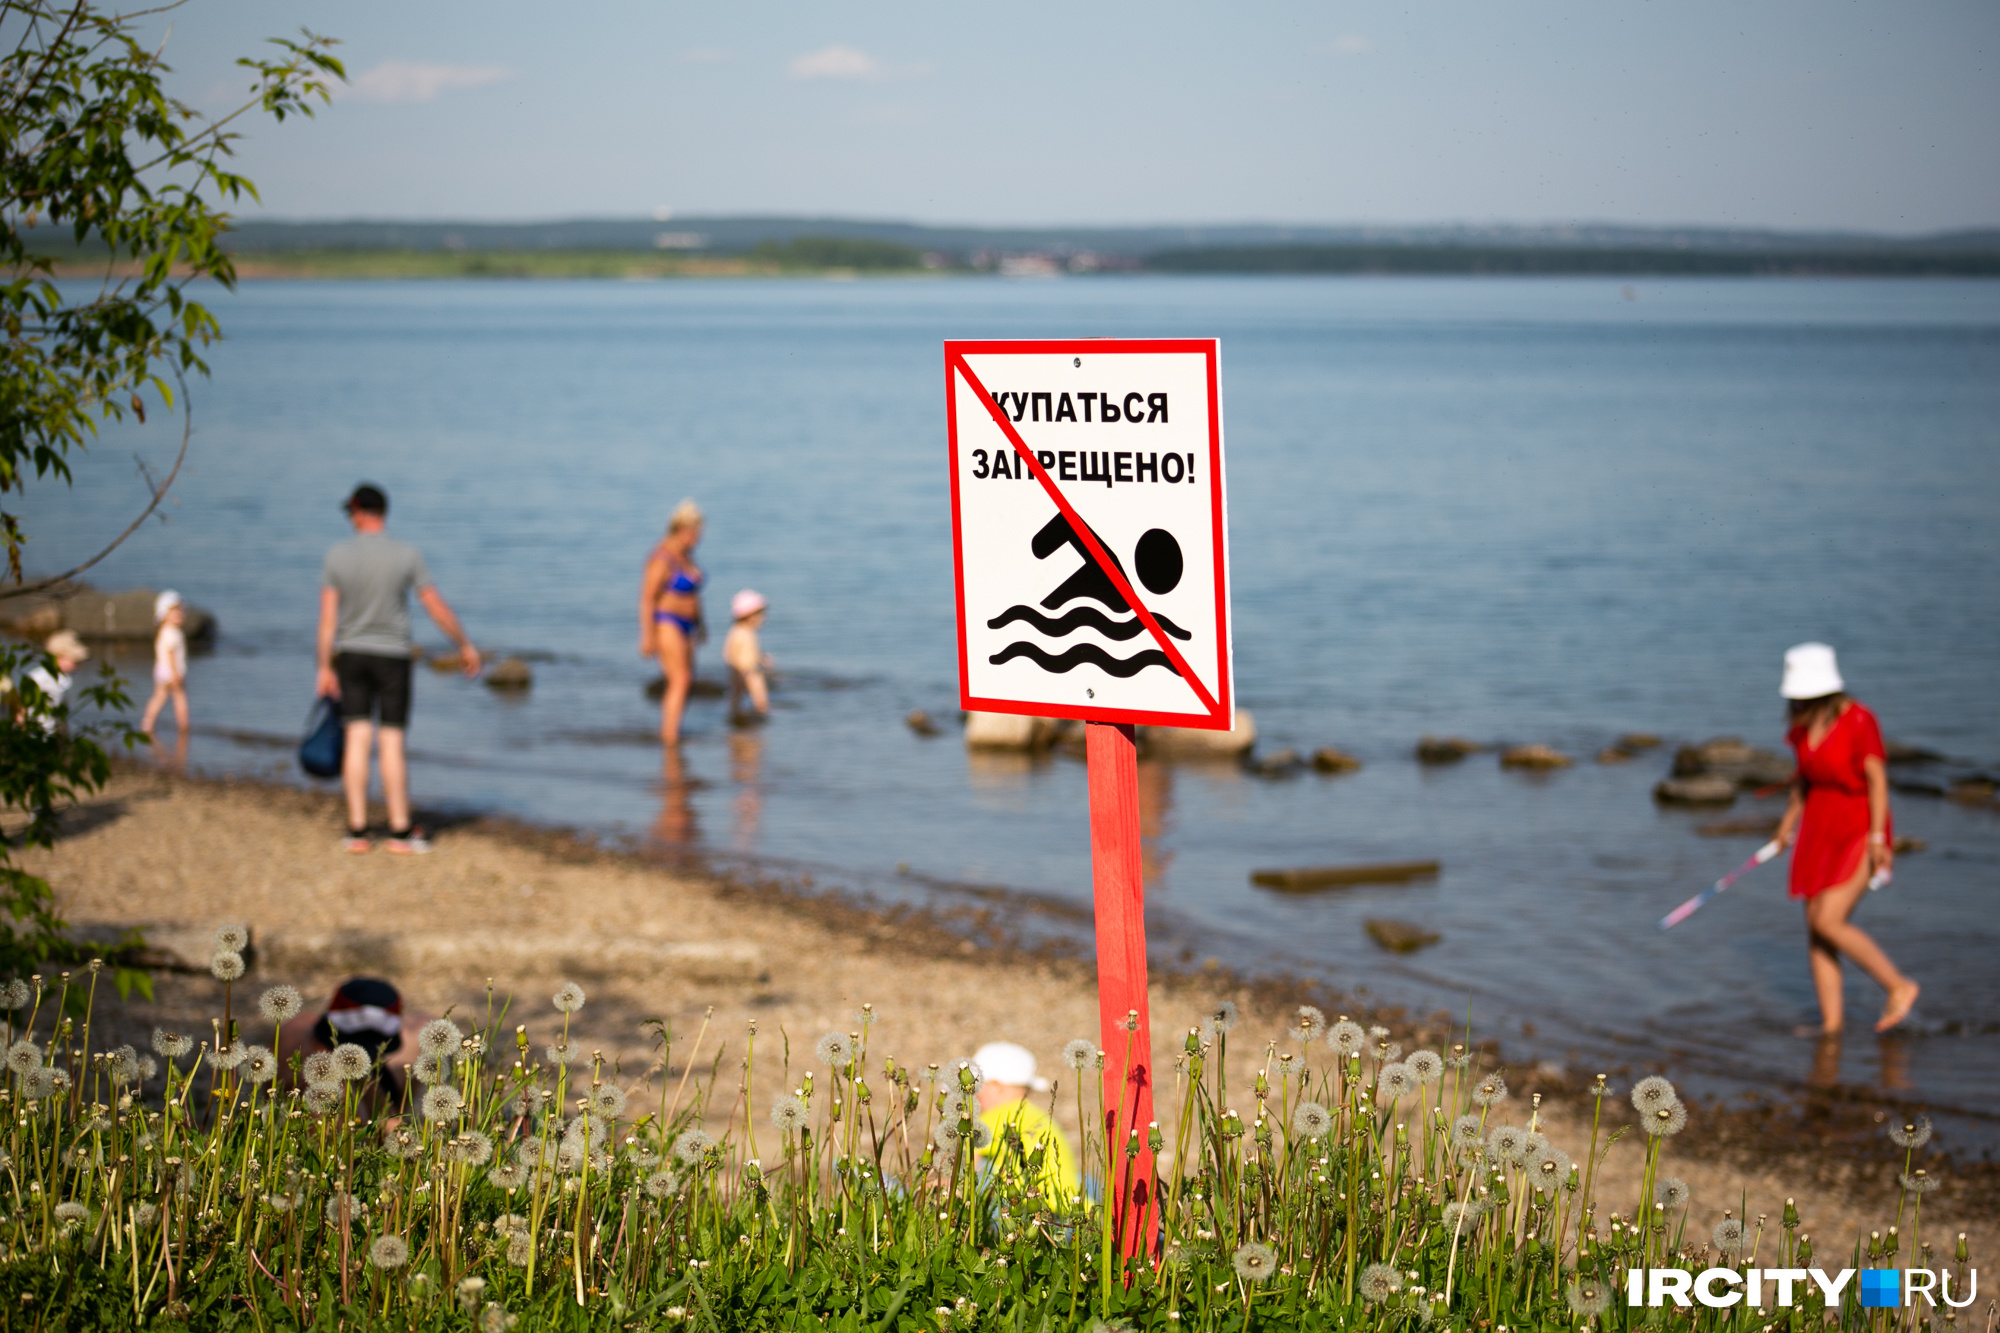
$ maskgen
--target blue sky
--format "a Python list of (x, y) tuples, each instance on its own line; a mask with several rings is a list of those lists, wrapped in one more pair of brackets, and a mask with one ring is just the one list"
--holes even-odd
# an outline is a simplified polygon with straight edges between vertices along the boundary
[(301, 25), (340, 38), (354, 86), (312, 123), (258, 126), (238, 161), (261, 188), (267, 216), (500, 219), (688, 213), (812, 213), (971, 223), (1328, 222), (1631, 222), (1918, 231), (2000, 224), (2000, 6), (1985, 0), (1517, 3), (1338, 4), (1011, 0), (1007, 5), (767, 3), (698, 6), (647, 0), (593, 0), (562, 7), (512, 0), (195, 0), (173, 14), (166, 53), (186, 98), (217, 109), (242, 82), (230, 61)]

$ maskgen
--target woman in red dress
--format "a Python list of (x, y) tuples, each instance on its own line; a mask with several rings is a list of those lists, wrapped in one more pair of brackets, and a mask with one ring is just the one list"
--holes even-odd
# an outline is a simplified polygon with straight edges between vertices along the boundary
[(1900, 972), (1874, 939), (1848, 920), (1874, 877), (1888, 874), (1893, 862), (1893, 838), (1883, 740), (1873, 712), (1846, 696), (1832, 647), (1809, 642), (1786, 651), (1782, 694), (1789, 702), (1791, 726), (1786, 737), (1798, 756), (1797, 771), (1777, 837), (1780, 847), (1794, 846), (1789, 895), (1805, 901), (1811, 970), (1822, 1014), (1821, 1034), (1837, 1035), (1843, 1028), (1842, 955), (1852, 959), (1887, 991), (1887, 1001), (1875, 1027), (1881, 1033), (1904, 1021), (1919, 995), (1919, 985)]

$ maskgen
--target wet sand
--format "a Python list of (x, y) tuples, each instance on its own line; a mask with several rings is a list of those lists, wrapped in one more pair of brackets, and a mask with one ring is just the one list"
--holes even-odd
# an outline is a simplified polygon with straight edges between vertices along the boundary
[[(748, 1024), (757, 1024), (754, 1099), (760, 1109), (788, 1077), (795, 1082), (822, 1031), (851, 1031), (863, 1003), (874, 1006), (871, 1062), (942, 1063), (995, 1038), (1026, 1044), (1053, 1078), (1064, 1041), (1097, 1035), (1094, 985), (1089, 960), (1016, 947), (1003, 922), (987, 914), (958, 921), (693, 873), (561, 834), (478, 820), (441, 830), (429, 857), (344, 854), (334, 799), (277, 785), (179, 778), (151, 769), (124, 769), (105, 793), (71, 811), (57, 849), (27, 856), (28, 868), (49, 878), (73, 927), (151, 926), (153, 941), (194, 953), (206, 932), (226, 920), (248, 923), (257, 946), (251, 974), (236, 987), (240, 1014), (263, 986), (289, 981), (315, 1002), (353, 971), (390, 972), (411, 1009), (481, 1019), (491, 996), (539, 1045), (559, 1026), (548, 998), (565, 979), (582, 983), (590, 999), (573, 1024), (582, 1051), (601, 1050), (632, 1081), (656, 1061), (645, 1021), (665, 1018), (676, 1033), (671, 1078), (692, 1058), (701, 1078), (722, 1054), (711, 1117), (719, 1128), (734, 1102)], [(1696, 1111), (1688, 1130), (1672, 1142), (1665, 1172), (1688, 1180), (1703, 1230), (1724, 1213), (1776, 1218), (1793, 1195), (1821, 1254), (1830, 1258), (1896, 1218), (1898, 1154), (1874, 1126), (1881, 1108), (1828, 1106)], [(1284, 1041), (1290, 1003), (1339, 999), (1277, 982), (1246, 983), (1219, 972), (1198, 970), (1156, 977), (1151, 990), (1157, 1065), (1170, 1088), (1173, 1053), (1190, 1025), (1220, 999), (1236, 1000), (1243, 1016), (1230, 1041), (1230, 1086), (1247, 1090), (1269, 1040)], [(155, 1024), (204, 1034), (221, 1011), (222, 987), (204, 974), (158, 973), (153, 1002), (100, 988), (99, 1008), (123, 1041), (143, 1042)], [(1990, 1163), (1944, 1169), (1944, 1186), (1925, 1200), (1923, 1233), (1947, 1252), (1954, 1232), (1970, 1233), (1975, 1263), (1996, 1253), (2000, 1222)], [(1576, 1077), (1551, 1070), (1510, 1070), (1512, 1122), (1524, 1122), (1539, 1086), (1544, 1131), (1580, 1158), (1590, 1136)], [(1641, 1177), (1637, 1132), (1627, 1131), (1601, 1169), (1601, 1212), (1629, 1212)], [(1405, 1045), (1448, 1045), (1447, 1019), (1376, 1014)], [(1630, 1123), (1622, 1098), (1607, 1117)], [(707, 1020), (700, 1052), (688, 1046)]]

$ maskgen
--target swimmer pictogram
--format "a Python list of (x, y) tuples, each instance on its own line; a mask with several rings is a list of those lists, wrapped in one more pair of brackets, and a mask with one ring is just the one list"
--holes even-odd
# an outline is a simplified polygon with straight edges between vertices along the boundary
[(955, 544), (958, 567), (962, 696), (967, 709), (1226, 728), (1231, 722), (1226, 556), (1216, 346), (1211, 340), (1080, 340), (1075, 342), (947, 344)]
[[(1087, 629), (1117, 642), (1126, 642), (1146, 633), (1146, 628), (1109, 576), (1097, 565), (1067, 518), (1059, 512), (1031, 541), (1031, 553), (1040, 561), (1068, 548), (1082, 558), (1082, 564), (1056, 588), (1040, 600), (1041, 607), (1054, 611), (1075, 600), (1093, 600), (1124, 616), (1116, 618), (1087, 605), (1078, 606), (1056, 619), (1019, 603), (986, 622), (990, 630), (1022, 622), (1044, 636), (1059, 639)], [(1055, 655), (1025, 637), (1009, 643), (987, 659), (994, 665), (1024, 657), (1050, 672), (1065, 673), (1087, 662), (1122, 680), (1152, 666), (1177, 671), (1165, 653), (1151, 647), (1122, 658), (1086, 639)], [(1183, 562), (1178, 542), (1165, 529), (1149, 529), (1138, 541), (1133, 560), (1142, 585), (1155, 594), (1170, 592), (1180, 581)], [(1193, 635), (1161, 613), (1155, 617), (1167, 634), (1185, 642)], [(1092, 533), (1122, 573), (1124, 564), (1099, 534)]]

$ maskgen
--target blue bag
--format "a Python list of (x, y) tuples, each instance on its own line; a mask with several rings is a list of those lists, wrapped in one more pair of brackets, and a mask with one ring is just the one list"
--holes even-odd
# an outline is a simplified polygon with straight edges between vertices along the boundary
[(323, 696), (316, 699), (308, 716), (304, 735), (298, 753), (299, 762), (304, 772), (317, 777), (336, 777), (342, 773), (344, 750), (344, 729), (336, 700)]

